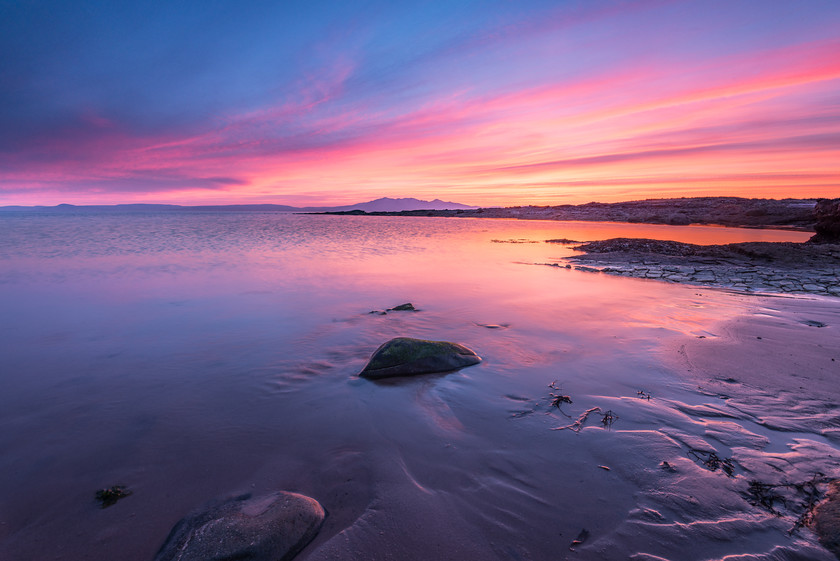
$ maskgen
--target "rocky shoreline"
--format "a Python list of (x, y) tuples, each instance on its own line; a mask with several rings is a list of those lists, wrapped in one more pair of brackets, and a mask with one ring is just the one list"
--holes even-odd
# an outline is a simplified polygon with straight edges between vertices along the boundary
[(572, 248), (586, 253), (568, 257), (566, 267), (583, 271), (731, 289), (745, 292), (811, 294), (840, 297), (840, 244), (812, 244), (757, 242), (703, 246), (678, 242), (643, 239), (617, 238), (608, 240), (586, 243)]
[[(568, 257), (565, 267), (583, 271), (716, 287), (756, 293), (793, 293), (840, 296), (840, 199), (748, 199), (736, 197), (696, 197), (672, 199), (654, 199), (615, 203), (589, 203), (581, 205), (535, 206), (465, 210), (442, 210), (391, 212), (370, 212), (357, 211), (324, 213), (329, 214), (392, 216), (422, 216), (524, 219), (528, 220), (597, 221), (676, 225), (705, 224), (753, 228), (785, 228), (816, 233), (807, 243), (757, 242), (707, 246), (647, 239), (621, 238), (585, 243), (572, 248), (585, 254)], [(570, 244), (572, 240), (546, 240), (546, 242)]]
[(695, 197), (687, 198), (653, 199), (613, 203), (602, 203), (594, 202), (578, 205), (533, 206), (520, 206), (501, 208), (483, 208), (468, 210), (418, 210), (395, 212), (367, 212), (359, 210), (317, 213), (338, 215), (454, 217), (465, 218), (500, 218), (538, 220), (620, 222), (676, 225), (709, 224), (737, 227), (766, 228), (787, 228), (806, 231), (813, 231), (816, 218), (814, 210), (817, 199), (751, 199), (736, 197)]

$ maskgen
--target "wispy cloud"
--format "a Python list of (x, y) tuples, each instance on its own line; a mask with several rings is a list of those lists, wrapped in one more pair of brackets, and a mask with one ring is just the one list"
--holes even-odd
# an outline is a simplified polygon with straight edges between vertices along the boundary
[[(78, 200), (140, 200), (226, 202), (299, 198), (311, 202), (348, 202), (381, 195), (460, 198), (475, 204), (545, 203), (686, 193), (807, 196), (840, 194), (840, 42), (831, 30), (840, 24), (840, 7), (802, 8), (795, 19), (783, 19), (788, 5), (771, 1), (775, 10), (754, 11), (724, 3), (717, 7), (731, 17), (714, 16), (694, 2), (655, 1), (628, 3), (598, 2), (540, 7), (500, 4), (480, 14), (465, 8), (385, 8), (379, 18), (339, 13), (349, 21), (319, 20), (318, 10), (294, 16), (312, 32), (281, 39), (264, 35), (269, 27), (248, 19), (258, 35), (250, 37), (213, 18), (227, 51), (219, 50), (202, 30), (200, 42), (216, 56), (195, 56), (207, 69), (195, 69), (180, 83), (188, 61), (179, 55), (171, 68), (172, 92), (160, 86), (160, 71), (132, 108), (103, 96), (140, 80), (114, 71), (119, 55), (102, 63), (109, 86), (86, 87), (70, 81), (66, 99), (45, 98), (45, 79), (67, 80), (66, 72), (51, 73), (47, 64), (41, 74), (14, 63), (8, 68), (15, 90), (1, 95), (17, 113), (0, 116), (0, 176), (0, 203), (41, 202), (74, 195)], [(96, 73), (91, 62), (79, 70), (85, 77)], [(219, 83), (218, 91), (202, 87)]]

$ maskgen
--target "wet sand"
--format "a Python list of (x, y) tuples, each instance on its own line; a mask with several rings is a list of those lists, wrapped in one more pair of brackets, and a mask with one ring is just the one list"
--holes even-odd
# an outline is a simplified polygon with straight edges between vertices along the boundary
[(704, 392), (721, 396), (727, 405), (753, 417), (759, 424), (775, 430), (813, 432), (840, 444), (840, 299), (825, 297), (757, 297), (746, 315), (708, 327), (716, 336), (686, 339), (672, 350), (676, 366)]
[[(713, 336), (688, 338), (676, 342), (667, 350), (671, 364), (687, 379), (697, 384), (698, 391), (718, 400), (719, 406), (699, 414), (746, 420), (777, 435), (789, 434), (784, 449), (773, 445), (773, 441), (749, 441), (758, 435), (746, 432), (733, 435), (745, 442), (732, 448), (733, 458), (742, 473), (738, 475), (752, 485), (739, 491), (770, 516), (768, 524), (786, 524), (792, 540), (816, 532), (813, 506), (826, 499), (829, 483), (840, 481), (840, 373), (840, 303), (836, 298), (817, 297), (758, 297), (745, 315), (709, 327)], [(709, 429), (706, 434), (716, 438), (734, 436)], [(815, 559), (831, 556), (815, 551), (810, 554)]]
[[(823, 498), (829, 481), (840, 477), (840, 392), (837, 381), (840, 376), (840, 303), (837, 299), (740, 296), (742, 310), (723, 322), (709, 318), (692, 332), (668, 338), (651, 353), (648, 366), (661, 374), (613, 384), (607, 394), (568, 379), (540, 395), (532, 383), (520, 383), (515, 393), (506, 393), (509, 415), (506, 427), (495, 419), (497, 382), (480, 383), (480, 371), (463, 370), (464, 399), (441, 398), (436, 387), (448, 377), (394, 381), (382, 389), (409, 388), (443, 440), (430, 440), (418, 447), (417, 435), (404, 426), (391, 434), (393, 449), (380, 449), (374, 457), (352, 456), (347, 481), (359, 477), (370, 485), (367, 505), (356, 504), (357, 519), (334, 520), (300, 559), (479, 559), (658, 560), (707, 559), (794, 560), (830, 561), (834, 557), (820, 545), (809, 524), (810, 507)], [(550, 394), (571, 393), (574, 403), (553, 409)], [(599, 407), (575, 430), (559, 430), (595, 406)], [(396, 404), (379, 413), (384, 423), (403, 408)], [(615, 412), (617, 421), (609, 427), (601, 422), (605, 411)], [(698, 293), (698, 306), (716, 291)]]

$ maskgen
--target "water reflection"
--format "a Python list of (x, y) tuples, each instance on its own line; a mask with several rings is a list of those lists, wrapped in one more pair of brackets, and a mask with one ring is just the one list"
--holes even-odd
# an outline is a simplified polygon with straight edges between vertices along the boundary
[[(714, 335), (715, 322), (743, 313), (749, 298), (718, 291), (528, 265), (560, 258), (570, 250), (541, 240), (559, 238), (587, 240), (633, 235), (698, 243), (779, 239), (800, 241), (807, 234), (722, 228), (418, 218), (206, 214), (1, 217), (0, 422), (9, 429), (0, 434), (0, 513), (0, 551), (4, 560), (55, 557), (149, 559), (178, 518), (211, 498), (247, 491), (296, 490), (318, 498), (332, 514), (307, 558), (316, 560), (347, 551), (364, 558), (385, 550), (397, 558), (430, 557), (430, 542), (468, 558), (550, 558), (585, 527), (595, 536), (613, 536), (636, 507), (638, 489), (664, 485), (656, 468), (664, 458), (692, 476), (692, 484), (714, 486), (713, 474), (692, 471), (677, 443), (697, 432), (694, 419), (672, 404), (691, 400), (656, 355), (664, 341), (684, 333)], [(377, 385), (354, 377), (375, 347), (394, 335), (464, 342), (486, 360), (480, 365), (454, 373)], [(553, 432), (547, 429), (561, 424), (560, 412), (540, 408), (554, 379), (574, 399), (571, 415), (595, 406), (620, 412), (612, 431)], [(127, 484), (135, 493), (102, 514), (91, 498), (96, 488)], [(366, 313), (412, 301), (422, 312)], [(691, 509), (674, 507), (673, 515), (691, 523)], [(532, 408), (536, 413), (512, 420), (511, 409)], [(495, 240), (524, 239), (542, 243), (491, 243)], [(670, 437), (657, 430), (665, 422), (675, 428)], [(654, 400), (638, 400), (638, 390), (653, 392)]]

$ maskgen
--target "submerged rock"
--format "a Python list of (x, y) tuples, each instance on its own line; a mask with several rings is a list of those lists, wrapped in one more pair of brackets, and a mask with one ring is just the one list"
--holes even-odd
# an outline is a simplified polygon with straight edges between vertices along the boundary
[(813, 518), (813, 523), (814, 529), (822, 545), (840, 559), (840, 480), (834, 480), (830, 485), (826, 499), (816, 507)]
[(178, 522), (155, 557), (155, 561), (279, 561), (290, 560), (312, 540), (320, 529), (325, 513), (320, 504), (312, 498), (288, 492), (278, 492), (269, 495), (253, 498), (248, 495), (237, 497), (203, 511), (192, 513)]
[(409, 302), (384, 310), (373, 310), (369, 312), (369, 314), (380, 315), (387, 315), (388, 312), (397, 311), (411, 311), (418, 312), (419, 310), (415, 308), (413, 304)]
[(390, 340), (379, 347), (373, 354), (368, 363), (359, 375), (366, 378), (375, 379), (390, 377), (450, 371), (480, 363), (481, 359), (471, 350), (460, 344), (443, 341), (432, 341), (401, 337)]

